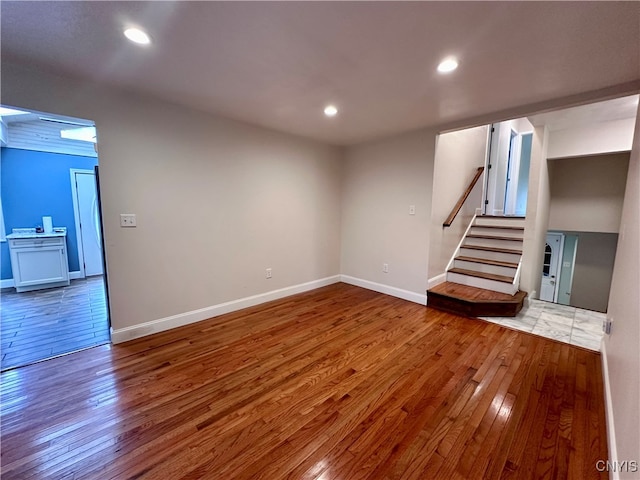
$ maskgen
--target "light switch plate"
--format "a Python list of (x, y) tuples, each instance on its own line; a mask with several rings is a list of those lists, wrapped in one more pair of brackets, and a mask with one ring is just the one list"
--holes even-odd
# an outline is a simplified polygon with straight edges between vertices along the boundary
[(123, 227), (135, 227), (137, 226), (136, 215), (137, 214), (120, 214), (120, 226)]
[(410, 205), (409, 208), (409, 214), (411, 215), (415, 215), (415, 205)]

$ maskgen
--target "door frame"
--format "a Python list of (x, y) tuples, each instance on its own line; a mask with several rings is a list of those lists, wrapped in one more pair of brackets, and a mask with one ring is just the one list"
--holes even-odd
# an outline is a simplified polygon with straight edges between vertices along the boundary
[[(79, 206), (76, 184), (76, 174), (89, 174), (95, 177), (95, 171), (93, 170), (70, 168), (70, 176), (74, 217), (76, 233), (77, 253), (78, 253), (80, 278), (86, 278), (84, 262), (84, 253), (82, 240), (81, 236)], [(104, 250), (101, 255), (104, 257)]]
[(518, 182), (518, 178), (520, 170), (522, 135), (511, 127), (510, 137), (510, 141), (505, 182), (505, 195), (503, 212), (504, 216), (516, 216), (516, 209)]

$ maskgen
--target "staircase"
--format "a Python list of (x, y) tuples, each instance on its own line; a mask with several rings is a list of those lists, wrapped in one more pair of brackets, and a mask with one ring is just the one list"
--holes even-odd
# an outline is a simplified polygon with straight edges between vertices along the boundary
[(427, 291), (429, 306), (451, 312), (473, 316), (515, 316), (522, 307), (526, 293), (519, 291), (520, 261), (521, 263), (524, 229), (524, 217), (508, 217), (476, 216), (472, 221), (447, 268), (446, 282)]

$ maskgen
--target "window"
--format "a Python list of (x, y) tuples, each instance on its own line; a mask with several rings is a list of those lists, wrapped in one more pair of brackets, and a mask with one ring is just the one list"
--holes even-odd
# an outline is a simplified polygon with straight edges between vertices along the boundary
[(552, 249), (548, 243), (545, 245), (545, 249), (543, 265), (543, 275), (545, 276), (549, 276), (550, 270), (552, 253)]

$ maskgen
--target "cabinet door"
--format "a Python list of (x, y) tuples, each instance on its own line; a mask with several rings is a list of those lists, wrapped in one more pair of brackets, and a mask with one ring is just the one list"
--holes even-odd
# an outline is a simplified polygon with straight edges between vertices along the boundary
[(64, 247), (34, 248), (15, 249), (12, 253), (15, 257), (14, 279), (16, 286), (24, 286), (64, 281), (68, 281), (68, 268), (66, 264), (66, 256), (64, 251)]

